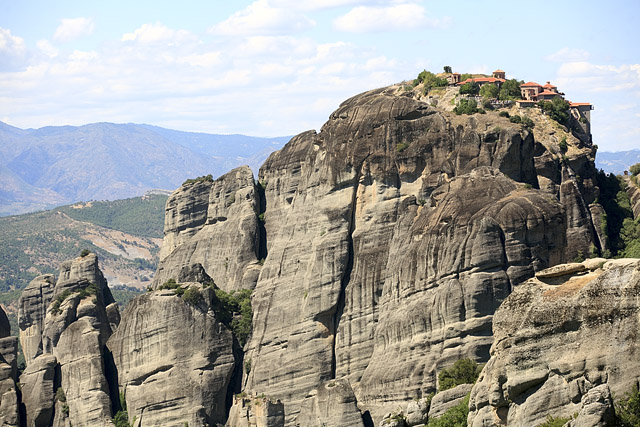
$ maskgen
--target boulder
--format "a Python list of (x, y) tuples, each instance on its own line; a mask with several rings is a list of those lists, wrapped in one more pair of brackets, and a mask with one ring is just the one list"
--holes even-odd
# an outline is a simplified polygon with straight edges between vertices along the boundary
[(607, 384), (602, 384), (591, 389), (581, 397), (581, 407), (576, 418), (572, 420), (568, 423), (567, 427), (605, 427), (615, 425), (615, 414), (614, 405), (610, 390)]
[(351, 387), (347, 381), (343, 379), (341, 380), (333, 380), (321, 383), (319, 387), (308, 395), (301, 404), (301, 409), (296, 422), (299, 426), (318, 427), (338, 427), (343, 426), (364, 427), (362, 416), (357, 407), (355, 396)]
[(442, 391), (436, 394), (431, 401), (428, 417), (430, 419), (437, 418), (443, 415), (446, 411), (460, 403), (470, 392), (472, 388), (473, 384), (462, 384), (447, 390)]
[(575, 274), (586, 270), (588, 268), (582, 263), (571, 263), (567, 264), (562, 264), (558, 265), (536, 272), (535, 277), (538, 279), (545, 279), (558, 277)]
[(612, 263), (587, 275), (552, 286), (533, 279), (517, 287), (496, 312), (494, 319), (494, 343), (491, 350), (492, 355), (471, 392), (469, 426), (536, 425), (542, 423), (549, 414), (555, 417), (569, 417), (580, 411), (583, 420), (607, 419), (607, 389), (618, 395), (624, 395), (638, 381), (637, 354), (640, 349), (640, 338), (636, 332), (640, 326), (640, 261)]

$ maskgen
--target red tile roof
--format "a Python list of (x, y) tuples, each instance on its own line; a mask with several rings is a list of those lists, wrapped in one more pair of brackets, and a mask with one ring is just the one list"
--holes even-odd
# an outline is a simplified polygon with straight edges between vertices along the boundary
[(587, 103), (578, 103), (570, 102), (570, 106), (572, 107), (585, 106), (590, 106), (593, 104)]
[(504, 71), (500, 69), (498, 69), (493, 72), (495, 73), (499, 73), (497, 72), (504, 73)]
[(559, 96), (560, 94), (556, 92), (545, 90), (544, 91), (538, 94), (538, 96), (545, 95), (557, 95)]
[(521, 87), (542, 87), (542, 86), (534, 82), (528, 82), (526, 83), (519, 86)]
[(503, 83), (506, 81), (503, 79), (492, 77), (487, 77), (485, 78), (471, 78), (467, 79), (464, 81), (459, 82), (458, 85), (462, 85), (466, 83), (474, 81), (480, 83), (480, 82), (485, 83), (492, 83), (499, 82)]
[(551, 82), (546, 82), (548, 83), (543, 86), (545, 88), (556, 88), (558, 87), (549, 83)]

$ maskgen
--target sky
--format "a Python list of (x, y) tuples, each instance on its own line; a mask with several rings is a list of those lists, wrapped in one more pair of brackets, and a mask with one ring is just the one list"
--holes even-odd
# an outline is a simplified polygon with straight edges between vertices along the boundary
[(415, 78), (422, 69), (440, 73), (446, 64), (458, 72), (489, 73), (498, 68), (505, 70), (508, 78), (554, 84), (573, 102), (592, 102), (592, 138), (601, 151), (621, 151), (640, 147), (640, 0), (493, 1), (347, 0), (168, 1), (162, 0), (58, 1), (0, 0), (0, 121), (22, 128), (84, 124), (97, 122), (144, 123), (185, 131), (262, 136), (292, 135), (320, 127), (343, 100), (364, 91)]

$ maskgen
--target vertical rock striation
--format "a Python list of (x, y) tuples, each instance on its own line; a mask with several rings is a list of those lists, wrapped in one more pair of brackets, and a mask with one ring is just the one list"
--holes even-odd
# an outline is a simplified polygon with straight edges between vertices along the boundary
[(16, 427), (20, 425), (20, 421), (18, 391), (16, 386), (17, 378), (17, 358), (18, 338), (14, 336), (10, 336), (11, 330), (10, 324), (6, 314), (2, 308), (0, 308), (0, 425), (10, 427)]
[(131, 301), (124, 312), (118, 329), (107, 344), (117, 368), (120, 390), (125, 395), (130, 423), (135, 418), (138, 426), (175, 425), (204, 426), (222, 424), (226, 421), (227, 407), (227, 391), (236, 365), (232, 333), (219, 321), (214, 309), (220, 304), (211, 288), (202, 289), (201, 284), (189, 284), (199, 297), (186, 301), (171, 290), (158, 290), (140, 296)]
[[(22, 295), (19, 322), (21, 330), (21, 340), (29, 345), (29, 357), (26, 357), (27, 367), (21, 378), (25, 391), (23, 397), (28, 425), (46, 425), (51, 423), (51, 417), (55, 416), (54, 425), (63, 425), (68, 422), (76, 426), (88, 426), (109, 425), (112, 414), (112, 392), (107, 376), (108, 360), (104, 358), (104, 346), (112, 331), (112, 325), (118, 318), (117, 307), (98, 265), (97, 256), (90, 254), (61, 264), (59, 277), (51, 293), (52, 277), (34, 280)], [(64, 397), (64, 401), (57, 401), (54, 407), (54, 394)], [(34, 332), (41, 329), (40, 339)], [(41, 313), (46, 313), (44, 320)]]
[(227, 291), (241, 289), (253, 289), (260, 270), (259, 257), (265, 256), (260, 254), (260, 221), (261, 203), (259, 195), (259, 188), (255, 185), (252, 172), (246, 165), (235, 169), (213, 181), (198, 181), (185, 184), (171, 195), (167, 202), (167, 212), (165, 222), (165, 235), (160, 255), (160, 263), (152, 285), (156, 288), (171, 278), (180, 282), (194, 279), (185, 274), (196, 264), (200, 264), (217, 285)]
[(637, 331), (640, 326), (640, 260), (616, 260), (598, 264), (591, 262), (580, 272), (541, 274), (515, 289), (494, 314), (494, 342), (489, 360), (471, 393), (469, 426), (538, 425), (549, 415), (556, 417), (579, 415), (572, 425), (605, 425), (611, 421), (612, 409), (610, 391), (621, 396), (640, 380), (637, 355), (640, 345)]

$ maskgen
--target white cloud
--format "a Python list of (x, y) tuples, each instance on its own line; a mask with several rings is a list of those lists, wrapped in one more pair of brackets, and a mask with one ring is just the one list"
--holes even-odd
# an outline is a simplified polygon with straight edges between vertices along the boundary
[(564, 47), (556, 52), (545, 57), (544, 59), (548, 61), (555, 62), (575, 62), (586, 61), (590, 56), (589, 52), (585, 50), (581, 49), (575, 49)]
[(20, 37), (12, 35), (9, 29), (0, 28), (0, 71), (16, 69), (24, 65), (24, 61), (26, 57), (27, 52), (24, 40)]
[(234, 14), (226, 20), (210, 28), (209, 32), (213, 34), (226, 35), (274, 35), (296, 33), (309, 29), (315, 26), (315, 22), (302, 14), (288, 8), (283, 8), (273, 7), (268, 0), (257, 0), (242, 10)]
[(43, 54), (44, 54), (50, 58), (54, 58), (58, 55), (59, 51), (56, 47), (52, 45), (50, 41), (45, 39), (42, 39), (37, 42), (37, 46)]
[(79, 17), (81, 18), (71, 18), (61, 19), (61, 23), (56, 30), (53, 37), (54, 40), (60, 42), (67, 42), (83, 36), (92, 34), (95, 26), (93, 20), (90, 18)]
[(389, 6), (359, 6), (354, 8), (344, 15), (337, 18), (334, 22), (334, 27), (338, 30), (348, 32), (359, 32), (357, 33), (388, 31), (399, 31), (410, 30), (427, 27), (447, 27), (450, 21), (449, 18), (437, 19), (427, 17), (425, 9), (420, 5), (413, 3), (401, 3)]
[(197, 39), (195, 35), (185, 30), (173, 30), (160, 23), (152, 24), (142, 24), (141, 27), (130, 33), (126, 33), (121, 37), (121, 41), (126, 42), (135, 42), (143, 44), (164, 43), (183, 43), (187, 41), (193, 41)]

